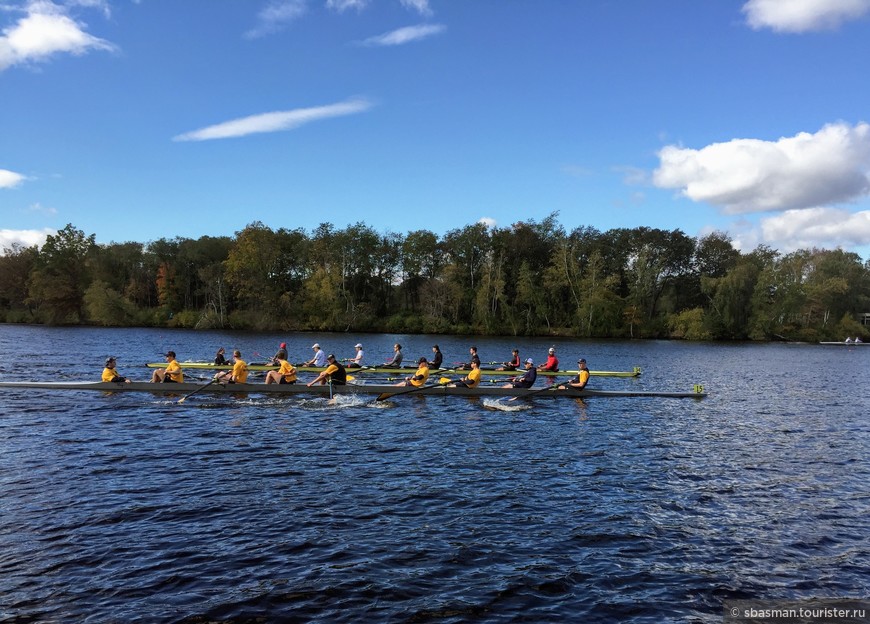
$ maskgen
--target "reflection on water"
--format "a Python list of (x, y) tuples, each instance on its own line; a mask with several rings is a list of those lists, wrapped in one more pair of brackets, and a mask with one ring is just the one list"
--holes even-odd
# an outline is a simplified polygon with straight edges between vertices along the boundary
[[(381, 402), (341, 394), (333, 406), (324, 398), (195, 395), (183, 403), (139, 393), (29, 392), (3, 390), (4, 414), (0, 420), (0, 621), (248, 621), (256, 618), (298, 621), (721, 621), (722, 599), (867, 596), (870, 523), (866, 374), (870, 352), (805, 345), (702, 345), (675, 343), (561, 341), (555, 345), (564, 362), (586, 357), (593, 369), (645, 370), (641, 379), (592, 378), (596, 387), (687, 390), (702, 382), (711, 396), (701, 402), (650, 398), (522, 401), (412, 396)], [(118, 356), (121, 374), (146, 379), (145, 362), (171, 347), (184, 359), (206, 359), (220, 346), (270, 353), (284, 340), (298, 360), (307, 354), (314, 337), (155, 330), (54, 329), (0, 326), (4, 379), (96, 378), (108, 353)], [(449, 361), (468, 352), (465, 338), (334, 334), (315, 338), (339, 355), (360, 340), (369, 354), (386, 356), (397, 339), (409, 357), (426, 353), (436, 341)], [(515, 344), (526, 355), (541, 357), (550, 341), (475, 338), (484, 360), (503, 360)]]

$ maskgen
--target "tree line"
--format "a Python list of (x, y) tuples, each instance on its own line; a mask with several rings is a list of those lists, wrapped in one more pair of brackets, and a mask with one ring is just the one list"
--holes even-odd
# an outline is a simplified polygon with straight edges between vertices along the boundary
[(860, 315), (870, 311), (870, 267), (857, 254), (841, 250), (807, 249), (783, 254), (763, 245), (743, 254), (720, 231), (694, 239), (680, 231), (638, 227), (600, 231), (589, 226), (566, 231), (553, 214), (540, 221), (522, 221), (503, 228), (474, 224), (450, 230), (441, 237), (428, 230), (382, 234), (361, 222), (340, 230), (325, 222), (313, 230), (273, 229), (254, 221), (232, 237), (164, 238), (147, 243), (130, 242), (102, 244), (70, 224), (47, 239), (43, 247), (13, 245), (0, 256), (0, 322), (274, 330), (374, 331), (378, 332), (724, 340), (836, 340), (866, 333)]

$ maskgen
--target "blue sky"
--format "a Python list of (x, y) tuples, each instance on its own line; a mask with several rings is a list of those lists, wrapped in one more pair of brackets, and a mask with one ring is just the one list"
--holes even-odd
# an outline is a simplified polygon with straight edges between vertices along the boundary
[(482, 220), (502, 227), (558, 212), (562, 226), (679, 228), (692, 237), (723, 230), (746, 252), (763, 243), (786, 252), (801, 247), (842, 247), (870, 258), (870, 79), (870, 0), (585, 0), (581, 1), (429, 0), (115, 0), (0, 1), (0, 248), (17, 241), (33, 244), (70, 222), (101, 242), (230, 235), (256, 220), (275, 227), (312, 229), (326, 221), (340, 228), (361, 221), (382, 232), (445, 231)]

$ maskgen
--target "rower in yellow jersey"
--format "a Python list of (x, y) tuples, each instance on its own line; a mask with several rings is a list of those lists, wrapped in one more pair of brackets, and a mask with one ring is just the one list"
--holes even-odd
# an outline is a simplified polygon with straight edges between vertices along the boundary
[(282, 349), (276, 355), (277, 363), (280, 368), (276, 371), (270, 371), (267, 373), (265, 383), (268, 384), (276, 383), (281, 384), (295, 384), (297, 380), (297, 372), (295, 367), (287, 361), (287, 353)]
[(168, 351), (164, 357), (168, 360), (167, 365), (164, 369), (155, 370), (152, 376), (151, 383), (184, 383), (184, 378), (182, 368), (176, 360), (176, 355), (174, 351)]
[(103, 382), (126, 383), (131, 383), (131, 380), (120, 375), (115, 368), (116, 362), (115, 357), (111, 356), (105, 360), (105, 367), (102, 373), (101, 379)]
[(471, 369), (467, 376), (460, 380), (453, 381), (447, 385), (450, 386), (457, 387), (462, 386), (469, 388), (475, 388), (480, 384), (482, 372), (481, 374), (479, 361), (474, 360), (470, 363)]
[(215, 375), (215, 378), (218, 383), (225, 384), (246, 383), (248, 375), (248, 370), (247, 363), (243, 360), (239, 350), (234, 350), (233, 355), (234, 362), (232, 371), (224, 371)]
[(421, 357), (418, 362), (418, 368), (413, 376), (406, 377), (404, 381), (394, 385), (403, 386), (421, 387), (427, 382), (430, 372), (428, 361), (425, 357)]

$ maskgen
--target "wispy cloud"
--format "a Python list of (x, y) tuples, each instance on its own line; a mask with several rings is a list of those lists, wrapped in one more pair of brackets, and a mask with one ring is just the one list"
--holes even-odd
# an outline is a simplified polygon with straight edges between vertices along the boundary
[(653, 182), (657, 187), (678, 189), (686, 198), (718, 206), (725, 214), (743, 214), (770, 211), (782, 211), (831, 205), (852, 201), (870, 194), (870, 123), (860, 123), (854, 126), (842, 122), (827, 125), (814, 134), (804, 132), (774, 141), (751, 139), (737, 139), (724, 143), (711, 144), (699, 150), (668, 145), (659, 152), (660, 165), (653, 175)]
[(27, 208), (28, 212), (40, 214), (48, 216), (55, 216), (59, 213), (56, 208), (44, 206), (38, 202), (31, 205)]
[(13, 188), (17, 186), (27, 178), (23, 175), (6, 169), (0, 169), (0, 189), (9, 188)]
[(173, 138), (174, 141), (199, 141), (239, 137), (251, 134), (276, 132), (293, 129), (318, 120), (360, 113), (372, 108), (372, 103), (363, 98), (355, 98), (343, 102), (323, 106), (265, 113), (250, 116), (229, 121), (179, 135)]
[(359, 12), (369, 5), (369, 0), (327, 0), (326, 5), (329, 9), (342, 13), (350, 9), (354, 9)]
[(86, 26), (67, 15), (65, 8), (45, 0), (36, 0), (28, 4), (25, 9), (25, 16), (19, 19), (14, 26), (4, 28), (0, 37), (0, 72), (15, 65), (47, 61), (52, 55), (63, 53), (82, 55), (92, 50), (112, 51), (116, 49), (114, 45), (85, 31)]
[(422, 24), (420, 25), (405, 27), (380, 35), (368, 38), (361, 42), (361, 45), (370, 46), (390, 46), (401, 45), (426, 38), (444, 32), (447, 26), (440, 24)]
[(401, 4), (407, 8), (411, 9), (416, 11), (422, 15), (427, 16), (432, 15), (433, 12), (429, 6), (428, 0), (401, 0)]
[(292, 22), (304, 15), (308, 11), (307, 0), (271, 0), (257, 15), (257, 23), (255, 27), (244, 34), (246, 38), (259, 38), (280, 31)]
[(778, 32), (797, 33), (835, 29), (847, 21), (858, 19), (870, 11), (870, 0), (750, 0), (741, 7), (749, 27), (758, 30), (768, 28)]

